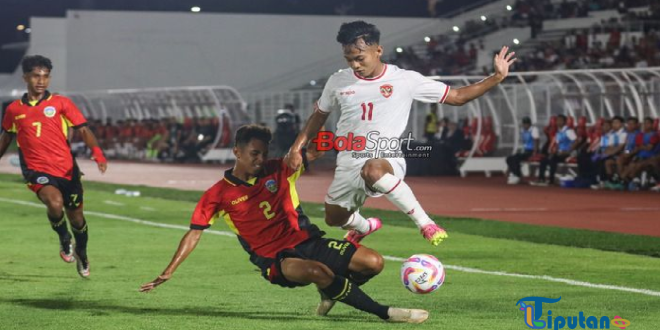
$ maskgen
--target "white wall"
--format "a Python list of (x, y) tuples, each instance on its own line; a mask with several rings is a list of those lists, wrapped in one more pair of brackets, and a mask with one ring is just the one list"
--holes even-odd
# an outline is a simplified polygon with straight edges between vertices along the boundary
[(156, 12), (68, 11), (66, 18), (32, 18), (32, 33), (29, 54), (42, 54), (53, 59), (55, 67), (52, 89), (58, 91), (79, 91), (113, 89), (212, 85), (228, 85), (236, 87), (240, 92), (269, 91), (281, 91), (302, 86), (313, 80), (325, 77), (346, 65), (335, 39), (338, 28), (344, 22), (362, 19), (377, 25), (382, 33), (381, 42), (388, 53), (398, 46), (407, 46), (421, 42), (423, 36), (450, 32), (452, 25), (462, 25), (464, 20), (503, 12), (505, 5), (515, 0), (502, 0), (447, 20), (412, 18), (278, 15), (219, 14)]
[[(70, 11), (67, 15), (67, 67), (67, 87), (71, 90), (154, 87), (198, 85), (231, 85), (242, 91), (269, 89), (286, 90), (327, 75), (345, 66), (340, 47), (334, 39), (341, 23), (358, 19), (357, 17), (323, 16), (212, 14), (133, 12)], [(382, 43), (390, 48), (388, 41), (415, 35), (417, 39), (429, 30), (437, 30), (437, 19), (364, 18), (380, 27), (383, 35)]]
[[(35, 33), (31, 34), (30, 47), (27, 55), (42, 55), (51, 59), (53, 66), (50, 89), (54, 91), (65, 90), (67, 86), (67, 49), (66, 20), (61, 18), (31, 18), (30, 23), (30, 27)], [(17, 70), (22, 76), (20, 65)]]

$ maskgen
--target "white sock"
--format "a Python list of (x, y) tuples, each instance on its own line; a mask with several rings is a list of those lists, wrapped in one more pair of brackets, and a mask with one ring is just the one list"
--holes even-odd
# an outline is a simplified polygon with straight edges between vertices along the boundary
[(396, 177), (391, 174), (387, 173), (372, 186), (378, 192), (385, 194), (386, 198), (400, 210), (408, 215), (420, 229), (426, 225), (434, 223), (429, 217), (420, 205), (411, 189), (403, 180)]
[(355, 230), (362, 234), (366, 234), (370, 229), (370, 225), (368, 221), (359, 213), (359, 209), (350, 216), (346, 223), (342, 227), (343, 229), (350, 230)]

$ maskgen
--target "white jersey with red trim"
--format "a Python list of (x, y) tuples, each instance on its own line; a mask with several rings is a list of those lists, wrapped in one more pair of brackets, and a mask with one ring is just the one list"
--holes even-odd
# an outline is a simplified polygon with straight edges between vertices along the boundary
[[(351, 133), (355, 136), (362, 136), (367, 137), (370, 132), (378, 132), (378, 135), (371, 133), (371, 137), (392, 139), (401, 137), (407, 126), (413, 100), (429, 103), (443, 103), (447, 97), (450, 87), (442, 83), (425, 77), (417, 72), (402, 69), (394, 65), (384, 65), (383, 72), (374, 78), (365, 78), (361, 77), (351, 69), (345, 69), (332, 75), (327, 82), (321, 96), (316, 105), (316, 109), (323, 112), (341, 111), (340, 117), (337, 125), (336, 136), (347, 136)], [(352, 151), (342, 151), (338, 153), (337, 166), (353, 166), (366, 161), (366, 159), (357, 159), (352, 156)]]

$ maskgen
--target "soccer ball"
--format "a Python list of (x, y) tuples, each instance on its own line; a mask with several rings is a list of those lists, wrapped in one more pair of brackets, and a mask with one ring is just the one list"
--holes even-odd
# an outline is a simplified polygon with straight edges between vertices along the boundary
[(435, 291), (443, 284), (445, 277), (445, 269), (441, 262), (434, 256), (425, 254), (416, 254), (407, 259), (403, 264), (401, 270), (401, 277), (403, 285), (410, 291), (417, 294), (426, 294)]

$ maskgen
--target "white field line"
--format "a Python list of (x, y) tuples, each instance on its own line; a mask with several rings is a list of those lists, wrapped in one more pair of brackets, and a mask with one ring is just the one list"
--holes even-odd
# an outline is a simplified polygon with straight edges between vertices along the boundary
[(126, 204), (122, 203), (109, 200), (104, 200), (106, 201), (102, 201), (106, 204), (116, 206), (123, 206)]
[(472, 212), (524, 212), (544, 212), (549, 210), (546, 208), (473, 208), (469, 210)]
[[(488, 275), (512, 277), (539, 280), (562, 283), (574, 286), (578, 286), (596, 289), (622, 291), (660, 297), (660, 291), (656, 291), (645, 289), (640, 289), (613, 285), (601, 284), (596, 284), (587, 282), (561, 278), (557, 278), (545, 275), (531, 275), (494, 271), (489, 271), (466, 267), (453, 265), (443, 265), (448, 269), (463, 272)], [(188, 226), (166, 224), (138, 219), (129, 217), (104, 213), (91, 211), (85, 211), (86, 214), (100, 217), (108, 219), (118, 220), (136, 223), (155, 227), (184, 230), (189, 230)], [(44, 208), (42, 204), (12, 199), (0, 198), (0, 202), (15, 204), (33, 207)], [(204, 233), (230, 237), (235, 237), (235, 234), (230, 232), (206, 229)], [(402, 262), (407, 259), (391, 256), (383, 256), (386, 260)]]
[[(553, 210), (546, 208), (538, 207), (540, 208), (518, 208), (512, 207), (510, 208), (471, 208), (468, 212), (481, 213), (508, 212), (548, 212)], [(641, 212), (656, 211), (660, 211), (660, 207), (623, 207), (621, 208), (615, 208), (609, 209), (605, 208), (601, 209), (604, 211), (621, 212)], [(564, 211), (566, 210), (557, 209), (553, 211)]]

